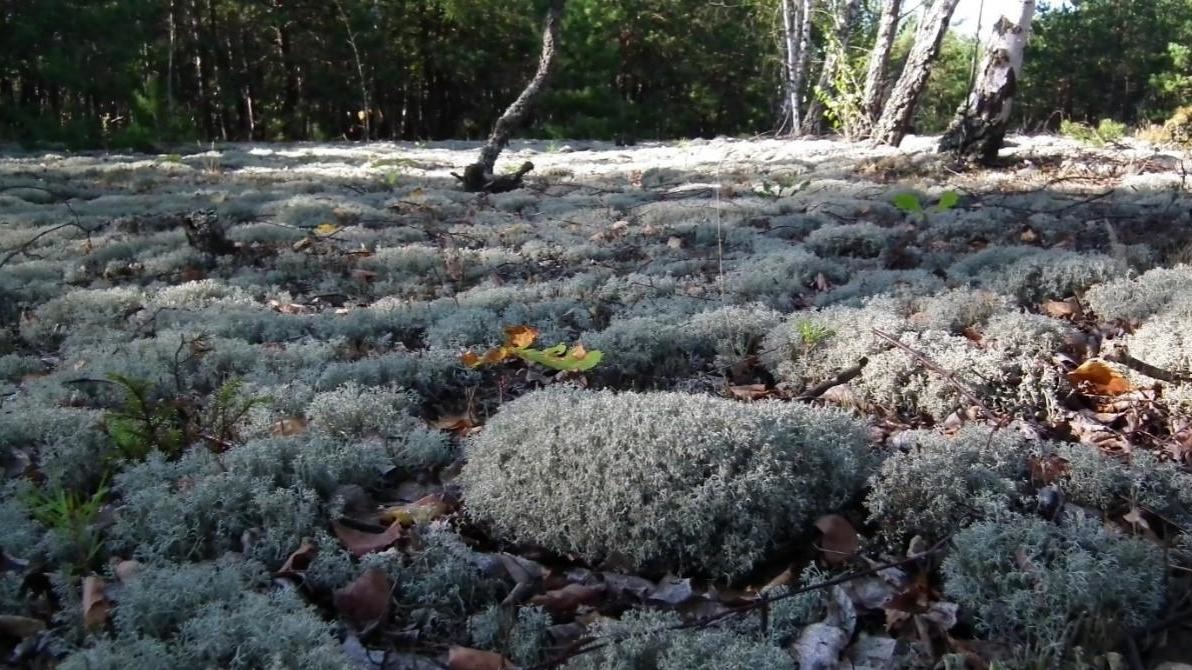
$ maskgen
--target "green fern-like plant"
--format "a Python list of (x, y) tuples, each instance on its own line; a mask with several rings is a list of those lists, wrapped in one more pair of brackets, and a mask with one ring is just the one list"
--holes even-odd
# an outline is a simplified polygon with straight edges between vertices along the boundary
[(134, 461), (141, 461), (154, 451), (160, 451), (171, 457), (179, 454), (185, 445), (186, 428), (186, 416), (180, 409), (151, 398), (149, 382), (114, 373), (108, 377), (124, 391), (124, 397), (120, 408), (108, 412), (105, 418), (106, 428), (120, 457)]
[(105, 479), (92, 494), (86, 495), (61, 487), (50, 489), (34, 489), (25, 495), (23, 502), (30, 516), (48, 529), (64, 536), (75, 554), (70, 560), (72, 569), (83, 571), (92, 568), (104, 545), (96, 521), (110, 491)]

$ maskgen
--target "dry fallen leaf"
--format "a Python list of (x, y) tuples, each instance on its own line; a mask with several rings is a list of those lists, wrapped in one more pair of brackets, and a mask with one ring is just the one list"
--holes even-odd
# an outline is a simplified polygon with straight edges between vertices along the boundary
[(510, 670), (517, 667), (498, 653), (458, 646), (453, 646), (449, 649), (447, 665), (449, 670)]
[(462, 435), (466, 434), (473, 429), (476, 425), (475, 421), (469, 412), (465, 414), (447, 415), (434, 420), (430, 422), (431, 426), (437, 429)]
[(387, 574), (379, 568), (370, 567), (348, 585), (335, 591), (333, 598), (336, 609), (345, 620), (363, 627), (386, 618), (390, 610), (392, 584)]
[(83, 579), (82, 598), (82, 603), (84, 626), (86, 630), (92, 631), (102, 627), (106, 622), (110, 612), (111, 606), (106, 597), (105, 584), (98, 576), (89, 576)]
[(136, 577), (142, 566), (141, 562), (134, 560), (122, 560), (116, 564), (114, 570), (119, 580), (122, 584), (126, 584)]
[(1124, 521), (1130, 524), (1135, 531), (1143, 531), (1150, 530), (1150, 525), (1142, 515), (1142, 511), (1137, 506), (1132, 506), (1130, 510), (1122, 517)]
[(832, 566), (842, 565), (859, 550), (859, 539), (857, 531), (847, 519), (840, 515), (832, 514), (820, 517), (815, 523), (816, 528), (823, 534), (820, 547), (826, 562)]
[(1134, 387), (1118, 372), (1103, 361), (1096, 359), (1090, 359), (1066, 375), (1068, 379), (1072, 384), (1086, 384), (1096, 393), (1100, 395), (1118, 395), (1132, 391)]
[(1052, 484), (1069, 472), (1069, 464), (1067, 460), (1055, 454), (1049, 454), (1042, 457), (1031, 457), (1027, 459), (1032, 482), (1038, 485)]
[(300, 547), (291, 554), (277, 573), (279, 575), (300, 575), (305, 572), (315, 557), (318, 551), (317, 544), (310, 538), (303, 538)]
[(694, 597), (694, 591), (689, 578), (678, 578), (669, 576), (662, 579), (649, 595), (648, 600), (655, 602), (660, 602), (673, 607), (683, 604)]
[(603, 584), (595, 585), (570, 584), (562, 588), (546, 592), (530, 599), (531, 604), (545, 608), (553, 615), (564, 615), (574, 613), (580, 606), (595, 603), (604, 596), (606, 588)]
[(506, 346), (518, 349), (523, 349), (530, 346), (537, 339), (539, 332), (537, 329), (526, 325), (515, 325), (504, 328), (506, 339)]
[(1072, 297), (1064, 301), (1050, 300), (1043, 303), (1041, 307), (1042, 311), (1049, 316), (1057, 318), (1079, 318), (1083, 315), (1083, 311), (1078, 301)]
[(742, 400), (754, 400), (768, 397), (770, 393), (765, 384), (750, 384), (746, 385), (737, 385), (729, 387), (729, 392), (734, 398)]
[(379, 515), (382, 520), (399, 523), (405, 526), (433, 521), (454, 511), (455, 506), (445, 493), (431, 493), (416, 501), (382, 510)]
[(273, 423), (271, 427), (271, 435), (285, 437), (297, 435), (305, 432), (307, 425), (306, 419), (302, 417), (292, 417), (281, 419)]
[(354, 556), (360, 557), (373, 552), (385, 549), (395, 543), (402, 536), (402, 525), (398, 522), (394, 522), (382, 533), (372, 533), (359, 530), (347, 526), (337, 521), (332, 521), (333, 531), (337, 537)]

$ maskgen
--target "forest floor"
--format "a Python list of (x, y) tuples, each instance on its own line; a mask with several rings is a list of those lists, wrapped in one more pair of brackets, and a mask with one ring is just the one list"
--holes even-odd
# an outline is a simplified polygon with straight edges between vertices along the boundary
[[(908, 138), (901, 150), (833, 141), (701, 140), (620, 147), (600, 142), (515, 141), (500, 164), (535, 163), (526, 188), (500, 195), (464, 194), (451, 174), (474, 160), (475, 143), (218, 145), (162, 154), (8, 152), (0, 157), (0, 459), (9, 482), (0, 491), (0, 650), (15, 667), (308, 667), (429, 668), (576, 667), (734, 667), (867, 668), (924, 667), (1189, 667), (1192, 608), (1192, 254), (1192, 155), (1131, 144), (1094, 148), (1043, 135), (1013, 138), (997, 169), (966, 168), (931, 152), (933, 138)], [(724, 403), (836, 406), (864, 425), (872, 459), (843, 503), (766, 537), (748, 568), (726, 575), (660, 561), (645, 567), (507, 535), (469, 507), (467, 447), (514, 398), (555, 386), (722, 397)], [(602, 353), (591, 370), (555, 372), (514, 352), (563, 343)], [(564, 479), (527, 494), (526, 518), (553, 504), (600, 505), (572, 495), (592, 482)], [(567, 477), (607, 477), (617, 478), (599, 466)], [(976, 540), (990, 542), (975, 558), (963, 551)], [(584, 355), (568, 348), (556, 367)]]

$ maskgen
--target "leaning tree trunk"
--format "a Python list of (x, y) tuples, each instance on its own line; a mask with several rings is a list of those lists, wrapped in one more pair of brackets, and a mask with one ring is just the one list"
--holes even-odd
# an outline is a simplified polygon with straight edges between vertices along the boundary
[(526, 161), (516, 173), (509, 175), (494, 176), (495, 163), (500, 153), (508, 143), (514, 130), (523, 123), (534, 101), (547, 84), (555, 63), (561, 23), (565, 0), (552, 0), (546, 17), (542, 40), (542, 48), (536, 73), (519, 96), (498, 119), (485, 145), (481, 150), (478, 161), (466, 167), (463, 176), (455, 175), (462, 181), (465, 191), (501, 192), (519, 188), (526, 173), (533, 169), (532, 163)]
[(867, 133), (880, 117), (884, 99), (885, 83), (893, 46), (897, 36), (901, 15), (902, 0), (883, 0), (876, 39), (868, 64), (861, 106)]
[(1023, 54), (1029, 35), (1030, 26), (1035, 10), (1035, 0), (1018, 0), (1019, 7), (1015, 18), (1004, 16), (994, 25), (993, 36), (983, 58), (980, 77), (970, 97), (958, 112), (956, 117), (940, 141), (939, 152), (949, 151), (964, 157), (979, 156), (981, 161), (988, 164), (994, 161), (1003, 143), (1018, 82), (1023, 66)]
[(802, 135), (814, 135), (822, 132), (823, 125), (824, 105), (820, 95), (831, 97), (837, 93), (833, 88), (842, 59), (846, 59), (850, 38), (859, 9), (860, 0), (840, 0), (836, 17), (836, 30), (835, 41), (829, 43), (818, 82), (815, 87), (815, 94), (810, 99), (807, 111), (803, 118)]
[(950, 20), (959, 0), (934, 0), (921, 22), (906, 64), (874, 129), (873, 138), (883, 143), (898, 146), (906, 134), (911, 122), (918, 100), (928, 81), (935, 61), (938, 57)]

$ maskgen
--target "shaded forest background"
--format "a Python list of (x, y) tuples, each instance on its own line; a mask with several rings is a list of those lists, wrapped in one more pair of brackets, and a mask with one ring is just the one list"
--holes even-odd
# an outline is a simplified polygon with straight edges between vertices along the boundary
[[(544, 1), (540, 0), (109, 0), (0, 0), (0, 141), (61, 143), (69, 147), (147, 147), (159, 142), (202, 140), (436, 139), (481, 137), (533, 71)], [(559, 75), (538, 108), (531, 133), (546, 137), (663, 138), (753, 134), (774, 129), (781, 98), (780, 14), (776, 0), (737, 0), (726, 4), (697, 0), (571, 0), (566, 11)], [(1030, 130), (1057, 127), (1063, 119), (1093, 122), (1106, 118), (1136, 125), (1164, 119), (1192, 96), (1192, 0), (1079, 0), (1061, 4), (1041, 2), (1026, 60), (1026, 85), (1015, 103), (1013, 125)], [(942, 131), (969, 88), (974, 48), (972, 38), (950, 33), (915, 121), (917, 132)], [(854, 45), (871, 45), (877, 2), (865, 2)], [(831, 9), (819, 2), (813, 42), (822, 53)], [(915, 25), (906, 20), (895, 56), (905, 57)], [(857, 46), (855, 66), (862, 67), (868, 48)]]

